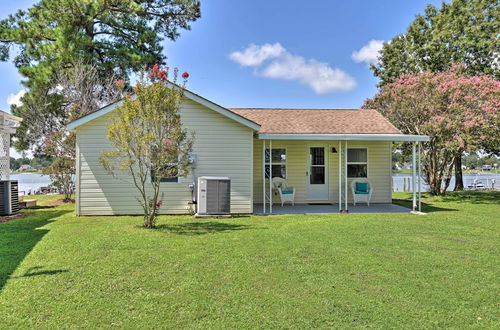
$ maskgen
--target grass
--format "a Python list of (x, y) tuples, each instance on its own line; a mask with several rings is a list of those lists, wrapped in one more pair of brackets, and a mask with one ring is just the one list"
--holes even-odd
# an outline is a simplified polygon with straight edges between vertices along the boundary
[[(434, 328), (497, 328), (500, 321), (500, 243), (499, 227), (500, 193), (468, 192), (441, 198), (425, 198), (423, 208), (429, 215), (383, 214), (252, 216), (221, 220), (200, 220), (185, 216), (160, 218), (158, 230), (147, 230), (139, 227), (140, 217), (74, 217), (72, 204), (37, 210), (35, 215), (0, 224), (0, 328), (104, 328), (114, 326), (128, 328)], [(397, 193), (397, 204), (409, 205), (407, 193)]]

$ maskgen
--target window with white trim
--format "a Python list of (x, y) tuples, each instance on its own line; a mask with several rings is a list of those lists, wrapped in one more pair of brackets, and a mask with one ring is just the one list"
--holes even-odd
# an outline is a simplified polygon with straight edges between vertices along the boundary
[(347, 174), (348, 178), (367, 178), (368, 167), (367, 156), (367, 148), (349, 148), (347, 152)]
[(272, 178), (277, 177), (281, 178), (286, 179), (286, 148), (272, 148), (271, 158), (268, 147), (265, 153), (265, 164), (266, 176), (270, 175), (269, 174), (269, 168), (272, 164)]

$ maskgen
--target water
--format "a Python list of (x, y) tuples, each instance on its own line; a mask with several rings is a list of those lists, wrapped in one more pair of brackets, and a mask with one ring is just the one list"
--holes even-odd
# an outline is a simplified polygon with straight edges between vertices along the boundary
[[(476, 182), (476, 184), (482, 184), (486, 187), (490, 188), (493, 180), (495, 180), (495, 187), (496, 189), (500, 188), (500, 174), (492, 173), (486, 173), (482, 172), (477, 174), (463, 174), (464, 186), (466, 189), (471, 186)], [(407, 189), (411, 190), (411, 180), (412, 176), (411, 173), (393, 173), (393, 191), (404, 191), (404, 179), (410, 179), (410, 185)], [(421, 191), (424, 192), (428, 190), (428, 186), (422, 178), (421, 183)], [(451, 179), (448, 189), (450, 192), (455, 186), (455, 180), (454, 175)]]
[[(10, 174), (10, 180), (17, 180), (19, 184), (19, 191), (21, 195), (25, 195), (36, 192), (41, 187), (46, 187), (50, 185), (51, 181), (50, 177), (46, 175), (28, 173), (26, 174)], [(481, 173), (479, 174), (464, 174), (464, 186), (466, 187), (473, 185), (474, 180), (485, 185), (487, 187), (491, 187), (492, 179), (496, 179), (495, 187), (500, 189), (500, 174), (490, 173)], [(395, 173), (393, 176), (393, 187), (394, 191), (404, 191), (404, 178), (411, 178), (411, 174), (407, 173)], [(428, 186), (422, 178), (421, 183), (421, 191), (427, 191)], [(453, 190), (455, 183), (454, 177), (452, 177), (448, 190)]]
[(46, 187), (50, 185), (51, 181), (50, 176), (46, 175), (31, 173), (24, 174), (10, 174), (10, 180), (17, 180), (19, 187), (19, 195), (26, 195), (30, 193), (32, 194), (38, 190), (42, 187)]

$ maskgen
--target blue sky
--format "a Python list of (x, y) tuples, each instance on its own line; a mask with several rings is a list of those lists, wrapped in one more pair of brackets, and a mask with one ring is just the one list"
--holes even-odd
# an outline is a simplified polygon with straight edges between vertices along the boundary
[[(377, 81), (366, 63), (374, 60), (380, 41), (386, 41), (403, 32), (417, 13), (422, 13), (427, 4), (439, 5), (441, 1), (427, 0), (420, 1), (382, 0), (375, 1), (361, 0), (338, 1), (334, 0), (299, 1), (293, 0), (254, 0), (250, 1), (202, 0), (202, 18), (192, 24), (192, 31), (182, 31), (179, 39), (175, 42), (165, 41), (165, 53), (168, 57), (168, 64), (190, 73), (189, 89), (215, 102), (228, 107), (294, 107), (327, 108), (359, 108), (365, 99), (375, 94)], [(11, 62), (5, 63), (0, 62), (0, 109), (9, 110), (8, 101), (13, 102), (21, 89), (20, 78)], [(20, 8), (26, 8), (37, 1), (29, 0), (0, 2), (0, 18), (4, 17)], [(352, 55), (364, 48), (357, 56)]]

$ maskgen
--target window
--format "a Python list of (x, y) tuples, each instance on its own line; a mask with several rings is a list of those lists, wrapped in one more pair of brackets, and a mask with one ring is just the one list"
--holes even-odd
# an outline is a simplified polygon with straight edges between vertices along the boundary
[[(159, 182), (162, 183), (178, 183), (178, 175), (177, 177), (178, 172), (177, 168), (177, 164), (170, 164), (164, 167), (167, 169), (175, 176), (167, 177), (163, 177), (159, 178)], [(158, 180), (153, 169), (151, 171), (151, 177), (152, 181)]]
[(310, 177), (309, 175), (310, 184), (325, 184), (325, 148), (321, 147), (311, 147), (310, 150)]
[(365, 148), (359, 149), (348, 149), (347, 156), (347, 174), (348, 178), (367, 178), (367, 149)]
[(282, 148), (272, 148), (271, 158), (270, 156), (269, 149), (266, 149), (265, 156), (265, 164), (266, 176), (269, 176), (269, 171), (270, 163), (272, 166), (272, 178), (277, 177), (281, 178), (286, 179), (286, 149)]

